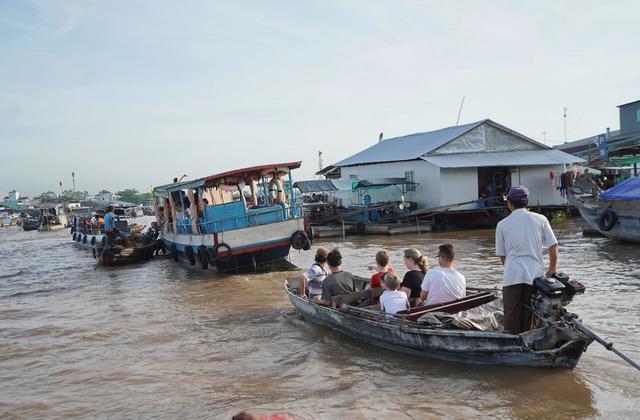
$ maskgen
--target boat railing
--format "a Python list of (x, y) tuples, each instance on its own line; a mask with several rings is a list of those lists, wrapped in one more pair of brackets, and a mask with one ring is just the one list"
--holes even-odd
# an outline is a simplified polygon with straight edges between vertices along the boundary
[[(267, 207), (260, 207), (246, 210), (241, 214), (233, 215), (225, 217), (214, 217), (213, 220), (205, 220), (203, 216), (199, 217), (198, 222), (202, 234), (219, 233), (240, 229), (279, 222), (302, 216), (302, 205), (298, 205), (295, 213), (292, 207), (285, 205), (276, 205)], [(178, 234), (192, 234), (192, 219), (188, 218), (177, 222)], [(210, 218), (213, 214), (207, 213)], [(169, 229), (172, 230), (171, 224)]]

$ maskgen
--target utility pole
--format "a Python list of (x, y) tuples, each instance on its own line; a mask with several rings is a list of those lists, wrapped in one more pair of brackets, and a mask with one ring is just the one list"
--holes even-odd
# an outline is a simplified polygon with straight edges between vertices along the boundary
[(62, 181), (59, 182), (60, 190), (60, 196), (62, 196), (63, 192), (62, 185)]
[[(318, 151), (318, 169), (320, 172), (323, 168), (322, 151)], [(320, 180), (322, 176), (320, 174), (319, 176)]]
[(463, 95), (463, 96), (459, 110), (458, 117), (457, 116), (456, 126), (458, 126), (462, 110), (464, 103), (464, 102), (466, 95)]
[(75, 172), (72, 172), (72, 177), (73, 189), (74, 194), (76, 190), (75, 183)]
[(564, 118), (564, 143), (567, 143), (567, 107), (565, 107), (563, 108)]

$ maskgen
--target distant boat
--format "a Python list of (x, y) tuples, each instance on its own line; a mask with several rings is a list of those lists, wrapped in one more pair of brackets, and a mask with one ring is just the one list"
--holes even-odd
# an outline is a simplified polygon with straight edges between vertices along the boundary
[(39, 221), (35, 219), (29, 218), (26, 218), (22, 219), (21, 225), (24, 231), (28, 231), (37, 230), (39, 225)]
[(582, 217), (592, 229), (611, 239), (624, 242), (640, 243), (640, 178), (633, 177), (597, 195), (592, 192), (586, 193), (581, 187), (574, 187), (569, 201), (577, 207)]
[(182, 260), (205, 269), (212, 265), (223, 271), (254, 271), (282, 260), (289, 255), (290, 248), (310, 250), (311, 234), (305, 226), (302, 210), (296, 200), (291, 171), (301, 166), (301, 161), (257, 166), (220, 173), (191, 181), (177, 182), (154, 188), (157, 221), (162, 228), (160, 239), (176, 261)]
[(103, 242), (92, 249), (93, 255), (98, 261), (98, 263), (107, 266), (117, 266), (140, 262), (151, 259), (153, 255), (158, 249), (158, 237), (159, 231), (154, 221), (154, 225), (143, 234), (135, 234), (129, 235), (125, 238), (117, 237), (110, 240), (105, 239)]
[(38, 209), (38, 216), (39, 222), (38, 227), (38, 231), (51, 231), (63, 229), (67, 226), (67, 218), (63, 208), (61, 205), (54, 205), (56, 206), (42, 207)]

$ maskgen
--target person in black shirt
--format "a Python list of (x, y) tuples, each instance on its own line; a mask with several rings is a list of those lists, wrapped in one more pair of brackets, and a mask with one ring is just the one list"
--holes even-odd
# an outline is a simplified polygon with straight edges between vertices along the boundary
[(417, 249), (406, 249), (404, 252), (404, 261), (405, 265), (409, 271), (405, 275), (401, 284), (400, 290), (407, 294), (412, 307), (415, 306), (417, 301), (419, 301), (421, 292), (421, 285), (428, 268), (428, 259), (420, 253)]

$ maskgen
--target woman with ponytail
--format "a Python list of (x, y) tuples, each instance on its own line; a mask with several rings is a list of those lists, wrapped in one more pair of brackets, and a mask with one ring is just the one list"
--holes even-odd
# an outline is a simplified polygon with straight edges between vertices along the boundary
[(409, 299), (412, 307), (416, 305), (416, 303), (420, 298), (422, 282), (428, 269), (428, 259), (420, 253), (417, 249), (406, 249), (404, 252), (404, 261), (405, 265), (409, 271), (405, 275), (401, 284), (401, 291), (405, 293)]

